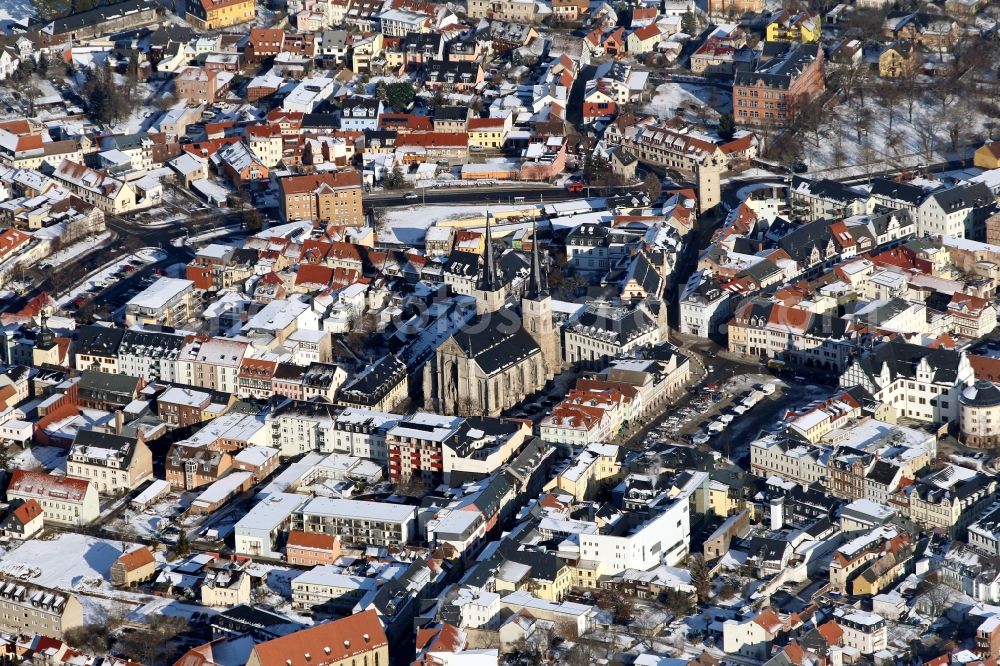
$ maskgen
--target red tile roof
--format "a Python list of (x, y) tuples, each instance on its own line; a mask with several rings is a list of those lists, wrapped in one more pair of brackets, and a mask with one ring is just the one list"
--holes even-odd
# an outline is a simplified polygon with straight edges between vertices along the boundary
[(347, 660), (387, 646), (388, 641), (375, 610), (368, 610), (363, 612), (296, 632), (255, 646), (251, 655), (251, 661), (255, 656), (262, 666), (322, 666)]
[(134, 571), (142, 567), (155, 562), (152, 552), (145, 546), (141, 546), (131, 551), (125, 553), (118, 558), (117, 563), (121, 563), (125, 567), (126, 571)]

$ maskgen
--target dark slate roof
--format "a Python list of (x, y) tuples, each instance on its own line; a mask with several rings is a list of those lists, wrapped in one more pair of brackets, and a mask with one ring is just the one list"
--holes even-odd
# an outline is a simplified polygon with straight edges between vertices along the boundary
[(78, 334), (76, 342), (76, 354), (110, 356), (117, 355), (120, 346), (126, 331), (122, 329), (91, 325), (84, 325), (77, 329)]
[(438, 120), (461, 121), (467, 120), (469, 113), (468, 107), (462, 106), (442, 105), (434, 108), (434, 119)]
[[(122, 463), (125, 469), (129, 466), (134, 455), (138, 439), (109, 433), (90, 430), (79, 430), (76, 434), (73, 445), (77, 447), (82, 447), (117, 451), (122, 458)], [(85, 449), (81, 454), (86, 455)]]
[(183, 335), (134, 329), (130, 329), (124, 332), (119, 349), (119, 355), (130, 355), (159, 358), (176, 354), (183, 347), (185, 339)]
[(899, 471), (899, 467), (879, 458), (873, 465), (871, 469), (866, 476), (867, 479), (885, 486), (889, 485), (895, 478)]
[(753, 537), (747, 545), (747, 551), (750, 557), (759, 558), (766, 561), (780, 560), (789, 545), (788, 541), (763, 537)]
[(645, 252), (640, 252), (635, 257), (629, 271), (629, 277), (634, 278), (641, 288), (648, 294), (654, 296), (659, 297), (664, 284), (664, 279)]
[(797, 189), (803, 184), (807, 185), (809, 191), (812, 195), (823, 199), (840, 202), (849, 203), (858, 199), (864, 198), (864, 194), (838, 181), (827, 179), (813, 180), (799, 176), (793, 176), (793, 189)]
[(964, 389), (960, 398), (960, 402), (965, 405), (976, 406), (993, 406), (1000, 405), (1000, 388), (991, 382), (986, 380), (977, 380), (974, 385)]
[(945, 212), (950, 212), (995, 203), (995, 198), (987, 186), (983, 183), (977, 183), (967, 186), (960, 186), (935, 192), (931, 195)]
[(825, 251), (827, 245), (832, 239), (829, 220), (819, 220), (801, 225), (783, 236), (778, 241), (778, 246), (785, 251), (796, 261), (801, 262), (806, 261), (814, 248), (818, 248), (821, 252)]
[(758, 80), (763, 81), (768, 88), (787, 89), (790, 85), (792, 80), (803, 72), (810, 63), (816, 59), (819, 47), (815, 44), (797, 44), (792, 47), (782, 56), (764, 63), (758, 70), (751, 72), (737, 71), (735, 78), (735, 85), (755, 85)]
[(606, 243), (608, 237), (610, 232), (606, 226), (591, 222), (581, 224), (569, 232), (566, 239), (566, 245), (597, 246)]
[(879, 196), (903, 202), (912, 206), (919, 206), (927, 196), (927, 192), (923, 188), (904, 182), (900, 182), (887, 178), (882, 177), (874, 179), (871, 186), (871, 194), (874, 196)]
[(361, 109), (366, 111), (373, 110), (377, 110), (381, 101), (375, 98), (371, 98), (352, 96), (342, 102), (341, 107), (343, 115), (348, 116), (356, 109)]
[(858, 362), (860, 369), (866, 373), (875, 385), (879, 386), (878, 377), (883, 366), (888, 366), (890, 381), (899, 378), (914, 378), (920, 362), (925, 359), (933, 372), (933, 383), (952, 384), (957, 380), (959, 363), (961, 359), (961, 352), (942, 348), (931, 348), (904, 342), (898, 339), (894, 339), (880, 345), (871, 353), (861, 358)]
[(45, 28), (51, 28), (51, 34), (59, 35), (69, 33), (84, 27), (100, 24), (112, 19), (126, 15), (159, 8), (159, 4), (154, 0), (124, 0), (126, 1), (81, 12), (57, 19), (48, 24)]
[(475, 360), (480, 369), (487, 375), (492, 375), (541, 352), (535, 340), (521, 327), (518, 315), (506, 310), (501, 310), (496, 313), (477, 316), (452, 337), (466, 356)]
[(339, 128), (340, 124), (336, 114), (330, 113), (307, 113), (302, 116), (301, 130), (316, 128), (317, 129), (330, 129)]
[(341, 388), (341, 395), (345, 401), (358, 404), (376, 404), (405, 378), (407, 369), (404, 363), (397, 357), (391, 354), (387, 354), (376, 361), (355, 377)]
[(123, 374), (115, 374), (93, 371), (84, 371), (79, 382), (79, 391), (94, 391), (115, 393), (124, 396), (130, 396), (134, 394), (140, 382), (139, 378), (134, 377)]
[(447, 273), (461, 277), (470, 278), (476, 277), (479, 273), (481, 257), (475, 253), (459, 251), (453, 251), (448, 257), (442, 269)]
[(624, 345), (645, 333), (656, 326), (655, 322), (640, 308), (624, 309), (621, 317), (609, 317), (602, 309), (594, 310), (588, 308), (579, 317), (573, 325), (574, 332), (584, 335), (592, 335), (589, 329), (594, 329), (594, 334), (601, 332), (613, 334), (614, 338), (620, 345)]
[(275, 417), (286, 414), (291, 416), (298, 415), (302, 415), (308, 417), (328, 418), (334, 421), (343, 408), (326, 402), (314, 401), (288, 400), (273, 410), (272, 415)]

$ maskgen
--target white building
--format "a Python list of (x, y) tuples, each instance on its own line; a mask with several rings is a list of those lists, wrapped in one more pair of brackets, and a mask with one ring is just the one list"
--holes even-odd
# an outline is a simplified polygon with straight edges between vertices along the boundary
[(716, 283), (702, 278), (697, 272), (688, 282), (680, 298), (680, 333), (703, 337), (708, 337), (722, 332), (720, 328), (731, 316), (730, 293), (720, 288)]
[(349, 454), (356, 457), (370, 459), (382, 465), (388, 465), (388, 449), (386, 443), (387, 433), (404, 417), (401, 415), (349, 407), (336, 416), (333, 431), (333, 436), (321, 450)]
[(971, 185), (965, 185), (935, 191), (918, 206), (916, 213), (917, 235), (941, 234), (963, 238), (971, 233), (972, 215), (975, 209), (995, 202), (995, 198), (987, 187), (982, 182)]
[(259, 556), (277, 559), (281, 557), (281, 553), (274, 550), (275, 541), (280, 532), (287, 532), (292, 520), (292, 515), (308, 500), (306, 496), (288, 493), (273, 493), (268, 495), (241, 518), (234, 527), (235, 543), (235, 552), (242, 555)]
[(872, 353), (854, 359), (841, 376), (840, 385), (846, 387), (861, 385), (877, 399), (893, 407), (897, 417), (905, 417), (930, 423), (958, 422), (960, 418), (959, 398), (963, 389), (974, 382), (973, 369), (965, 353), (946, 349), (935, 349), (896, 340), (878, 346)]
[(321, 402), (311, 402), (290, 400), (267, 414), (264, 421), (271, 434), (271, 446), (280, 450), (282, 456), (289, 457), (312, 451), (334, 451), (335, 435), (335, 425), (339, 408), (329, 403)]
[(293, 529), (307, 532), (320, 532), (341, 537), (343, 542), (376, 546), (405, 545), (412, 540), (416, 532), (415, 506), (391, 504), (369, 501), (315, 497), (293, 513)]
[(864, 655), (871, 655), (887, 648), (887, 626), (884, 618), (874, 613), (852, 609), (847, 611), (838, 610), (835, 616), (835, 622), (843, 629), (843, 640), (844, 646), (856, 649)]
[(321, 76), (314, 76), (303, 79), (291, 90), (282, 103), (282, 109), (289, 112), (312, 113), (319, 105), (333, 94), (336, 84), (334, 79)]
[(126, 303), (125, 320), (126, 325), (146, 324), (174, 326), (184, 323), (191, 314), (190, 310), (195, 292), (193, 281), (179, 278), (161, 277)]
[(48, 474), (49, 473), (16, 469), (7, 488), (7, 500), (23, 500), (34, 499), (42, 505), (45, 523), (80, 526), (86, 525), (97, 519), (100, 513), (99, 499), (97, 490), (89, 481)]
[(663, 564), (676, 567), (687, 556), (690, 539), (690, 515), (688, 497), (674, 499), (659, 515), (645, 522), (623, 530), (610, 530), (606, 527), (597, 533), (579, 535), (581, 559), (599, 562), (602, 575), (613, 575), (629, 569), (649, 570)]
[(348, 612), (366, 596), (377, 591), (376, 579), (340, 573), (339, 568), (329, 565), (320, 565), (302, 573), (291, 581), (293, 607), (297, 609), (311, 609), (316, 606), (322, 606), (326, 609)]

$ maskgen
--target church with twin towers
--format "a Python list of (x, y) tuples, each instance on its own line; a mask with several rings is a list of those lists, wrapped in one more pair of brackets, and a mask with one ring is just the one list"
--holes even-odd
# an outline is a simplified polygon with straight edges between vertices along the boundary
[(463, 415), (498, 416), (528, 395), (540, 390), (558, 371), (561, 363), (559, 332), (553, 321), (552, 301), (542, 264), (536, 229), (533, 229), (529, 277), (519, 304), (508, 302), (508, 288), (499, 275), (492, 235), (491, 217), (487, 211), (484, 259), (472, 294), (476, 300), (476, 315), (469, 323), (442, 344), (424, 368), (424, 385), (425, 407), (438, 413)]

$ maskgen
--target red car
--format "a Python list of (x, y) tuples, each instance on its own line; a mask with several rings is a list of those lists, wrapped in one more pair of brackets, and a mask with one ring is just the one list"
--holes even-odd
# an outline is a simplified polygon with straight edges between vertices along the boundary
[(576, 193), (581, 192), (585, 189), (583, 183), (579, 182), (569, 182), (566, 186), (567, 191), (571, 193)]

